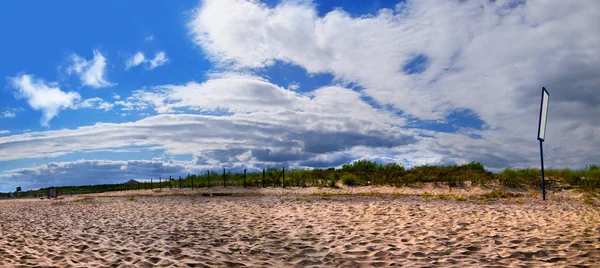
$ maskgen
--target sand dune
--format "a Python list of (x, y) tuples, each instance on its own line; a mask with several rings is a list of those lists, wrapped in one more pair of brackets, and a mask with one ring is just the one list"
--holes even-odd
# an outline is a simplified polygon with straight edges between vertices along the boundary
[(284, 196), (205, 197), (199, 196), (77, 197), (60, 200), (0, 200), (0, 266), (22, 265), (68, 267), (97, 266), (101, 267), (120, 266), (150, 267), (154, 266), (237, 267), (241, 266), (302, 267), (340, 267), (441, 266), (450, 267), (561, 266), (572, 265), (597, 266), (600, 261), (600, 214), (598, 208), (578, 202), (550, 201), (544, 203), (527, 199), (525, 204), (500, 201), (489, 202), (441, 200), (416, 197), (341, 196), (337, 197), (303, 196)]

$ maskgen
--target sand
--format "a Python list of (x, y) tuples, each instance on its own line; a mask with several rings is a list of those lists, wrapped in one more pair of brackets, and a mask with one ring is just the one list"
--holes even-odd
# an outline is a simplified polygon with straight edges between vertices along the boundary
[[(437, 266), (441, 267), (580, 266), (600, 267), (600, 211), (597, 206), (574, 200), (551, 200), (544, 202), (531, 198), (491, 201), (472, 200), (460, 201), (414, 196), (333, 196), (305, 195), (304, 189), (272, 190), (270, 195), (237, 197), (185, 195), (167, 196), (168, 189), (153, 196), (131, 196), (134, 192), (65, 197), (61, 200), (0, 200), (0, 266), (111, 267), (117, 266), (234, 267), (246, 266), (259, 267), (391, 267), (410, 267)], [(220, 188), (221, 192), (249, 192), (247, 190)], [(390, 192), (397, 191), (384, 188), (378, 190)], [(140, 191), (136, 194), (147, 194), (151, 192)]]

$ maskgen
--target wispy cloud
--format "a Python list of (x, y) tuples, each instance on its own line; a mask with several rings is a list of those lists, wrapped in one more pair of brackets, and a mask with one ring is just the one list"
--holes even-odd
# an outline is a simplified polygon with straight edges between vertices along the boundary
[(114, 106), (114, 104), (104, 101), (102, 98), (96, 97), (88, 99), (87, 99), (74, 105), (73, 104), (73, 109), (82, 109), (80, 108), (97, 109), (107, 111), (111, 110)]
[(160, 51), (155, 54), (155, 57), (152, 59), (146, 59), (146, 58), (142, 52), (138, 52), (133, 56), (130, 58), (126, 60), (125, 65), (126, 65), (125, 70), (127, 70), (131, 68), (139, 65), (144, 64), (146, 65), (146, 68), (150, 70), (162, 65), (166, 64), (168, 62), (168, 58), (167, 58), (165, 53), (161, 51)]
[(41, 121), (42, 126), (48, 126), (51, 119), (58, 115), (59, 111), (74, 106), (72, 105), (80, 99), (80, 95), (75, 92), (64, 92), (58, 87), (53, 87), (41, 79), (36, 79), (31, 75), (23, 74), (15, 77), (8, 78), (11, 84), (17, 90), (17, 97), (26, 99), (30, 107), (36, 110), (41, 110), (43, 114)]
[(11, 131), (5, 130), (0, 130), (0, 134), (9, 134), (10, 132)]
[(107, 87), (117, 85), (108, 81), (106, 77), (106, 68), (107, 60), (98, 50), (94, 50), (93, 53), (94, 57), (90, 60), (86, 60), (86, 59), (74, 53), (71, 57), (72, 63), (67, 69), (67, 73), (72, 74), (74, 73), (78, 75), (80, 79), (82, 84), (88, 86), (96, 88)]
[(16, 114), (13, 112), (9, 111), (5, 111), (1, 113), (0, 114), (0, 118), (4, 117), (5, 118), (12, 118), (16, 117)]

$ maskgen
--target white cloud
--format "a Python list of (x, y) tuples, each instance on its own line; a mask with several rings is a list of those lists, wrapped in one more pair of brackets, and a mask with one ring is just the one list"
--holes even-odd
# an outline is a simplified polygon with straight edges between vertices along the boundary
[(113, 97), (114, 99), (118, 100), (122, 97), (120, 95), (116, 94), (114, 94)]
[(297, 82), (293, 82), (288, 85), (288, 89), (294, 91), (300, 88), (300, 84)]
[(11, 131), (5, 130), (0, 130), (0, 134), (9, 134), (10, 132)]
[(114, 106), (114, 104), (104, 101), (102, 98), (97, 97), (93, 98), (87, 99), (72, 106), (73, 109), (90, 108), (107, 111), (111, 110)]
[(97, 50), (93, 50), (94, 58), (90, 60), (85, 59), (76, 54), (71, 55), (72, 64), (67, 68), (67, 72), (70, 74), (74, 73), (78, 75), (80, 79), (82, 84), (96, 88), (107, 87), (117, 85), (106, 80), (106, 58)]
[(352, 90), (339, 87), (326, 87), (318, 89), (308, 97), (282, 88), (255, 77), (245, 75), (231, 76), (208, 81), (202, 84), (192, 83), (180, 86), (171, 85), (158, 87), (153, 91), (139, 91), (127, 99), (133, 109), (139, 107), (154, 108), (159, 112), (186, 109), (202, 111), (209, 114), (219, 114), (221, 110), (228, 112), (218, 116), (209, 115), (172, 114), (149, 117), (135, 122), (117, 124), (98, 123), (92, 126), (75, 129), (23, 134), (0, 140), (0, 146), (7, 146), (18, 153), (0, 156), (0, 161), (25, 158), (51, 157), (76, 152), (83, 152), (111, 148), (121, 148), (125, 146), (138, 146), (164, 150), (170, 155), (208, 153), (220, 150), (247, 153), (253, 150), (271, 148), (273, 162), (280, 151), (294, 150), (299, 160), (326, 152), (343, 150), (363, 145), (375, 148), (394, 146), (418, 141), (413, 131), (399, 129), (405, 121), (392, 114), (372, 108), (360, 100), (360, 94)]
[(12, 118), (16, 117), (16, 114), (10, 111), (6, 111), (0, 114), (0, 118), (4, 117), (5, 118)]
[[(204, 0), (188, 24), (195, 43), (204, 50), (212, 60), (223, 67), (235, 70), (253, 70), (284, 62), (299, 66), (311, 73), (332, 73), (337, 80), (358, 85), (363, 89), (361, 93), (382, 105), (390, 105), (407, 115), (424, 120), (442, 120), (456, 109), (468, 109), (481, 118), (488, 127), (483, 130), (473, 130), (472, 134), (482, 136), (481, 141), (461, 134), (432, 133), (436, 140), (429, 142), (431, 156), (461, 161), (482, 156), (475, 152), (486, 151), (490, 162), (513, 163), (505, 159), (527, 159), (514, 165), (536, 165), (537, 156), (528, 150), (540, 150), (535, 139), (541, 87), (546, 86), (551, 93), (546, 152), (554, 152), (557, 166), (582, 166), (584, 162), (597, 161), (597, 154), (589, 147), (600, 147), (600, 95), (593, 91), (600, 86), (600, 36), (596, 27), (600, 22), (600, 2), (592, 0), (572, 1), (454, 1), (432, 0), (401, 2), (392, 9), (382, 9), (375, 15), (353, 16), (338, 8), (320, 17), (313, 2), (285, 1), (273, 7), (254, 1), (230, 0)], [(437, 150), (451, 155), (434, 154), (431, 150)], [(462, 152), (456, 155), (450, 148)], [(471, 153), (458, 148), (470, 148)]]
[(26, 98), (30, 107), (36, 110), (41, 110), (43, 114), (41, 121), (41, 125), (48, 126), (49, 122), (53, 117), (57, 116), (59, 111), (68, 108), (72, 107), (74, 103), (80, 99), (80, 95), (75, 92), (63, 92), (60, 88), (47, 85), (42, 79), (35, 79), (30, 75), (24, 74), (9, 79), (13, 87), (18, 90), (17, 95), (20, 98)]
[[(248, 165), (277, 164), (292, 166), (320, 166), (335, 165), (361, 158), (378, 159), (382, 157), (387, 161), (395, 161), (409, 166), (430, 163), (462, 163), (474, 160), (483, 162), (488, 168), (496, 169), (508, 166), (535, 165), (538, 161), (537, 147), (515, 134), (503, 137), (506, 133), (493, 130), (466, 130), (461, 133), (446, 133), (406, 128), (404, 119), (384, 110), (376, 109), (362, 101), (360, 93), (346, 88), (334, 86), (320, 88), (306, 95), (297, 93), (272, 84), (260, 78), (242, 74), (229, 74), (199, 84), (194, 82), (183, 85), (169, 85), (157, 87), (149, 91), (137, 91), (122, 103), (129, 103), (132, 110), (153, 109), (159, 112), (186, 110), (197, 111), (205, 115), (177, 114), (165, 114), (146, 118), (138, 121), (118, 124), (102, 123), (70, 130), (45, 131), (0, 138), (0, 146), (15, 152), (10, 155), (0, 155), (0, 161), (16, 159), (52, 157), (79, 152), (88, 152), (133, 146), (149, 150), (163, 150), (170, 155), (202, 155), (209, 165)], [(591, 163), (600, 162), (600, 158), (588, 144), (569, 144), (569, 146), (549, 148), (546, 159), (549, 166), (575, 166), (586, 161)], [(599, 135), (589, 140), (591, 144), (600, 143)], [(481, 135), (484, 139), (472, 139), (469, 134)], [(560, 156), (552, 152), (562, 150)]]
[(125, 70), (127, 70), (131, 68), (142, 64), (146, 64), (146, 68), (151, 70), (168, 62), (168, 58), (167, 58), (165, 53), (161, 51), (160, 51), (155, 54), (155, 57), (152, 59), (146, 59), (146, 58), (142, 52), (138, 52), (133, 56), (127, 60), (125, 64), (126, 64)]
[(131, 68), (139, 65), (145, 61), (145, 57), (143, 53), (139, 52), (137, 52), (137, 53), (126, 61), (126, 65), (125, 70), (127, 70)]
[(148, 67), (149, 69), (153, 69), (159, 66), (163, 65), (168, 62), (168, 60), (165, 53), (161, 51), (162, 52), (157, 52), (155, 56), (152, 60), (149, 61), (149, 65)]
[(145, 40), (145, 41), (149, 41), (147, 42), (152, 41), (154, 40), (154, 36), (152, 35), (150, 35), (146, 37)]

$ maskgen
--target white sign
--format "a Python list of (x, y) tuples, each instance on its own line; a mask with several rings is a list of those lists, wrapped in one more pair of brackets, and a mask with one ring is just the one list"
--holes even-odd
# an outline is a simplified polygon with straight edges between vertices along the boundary
[(542, 141), (543, 142), (545, 138), (546, 128), (547, 119), (548, 107), (549, 94), (545, 88), (544, 86), (542, 89), (542, 99), (541, 104), (540, 117), (538, 133), (538, 140)]

